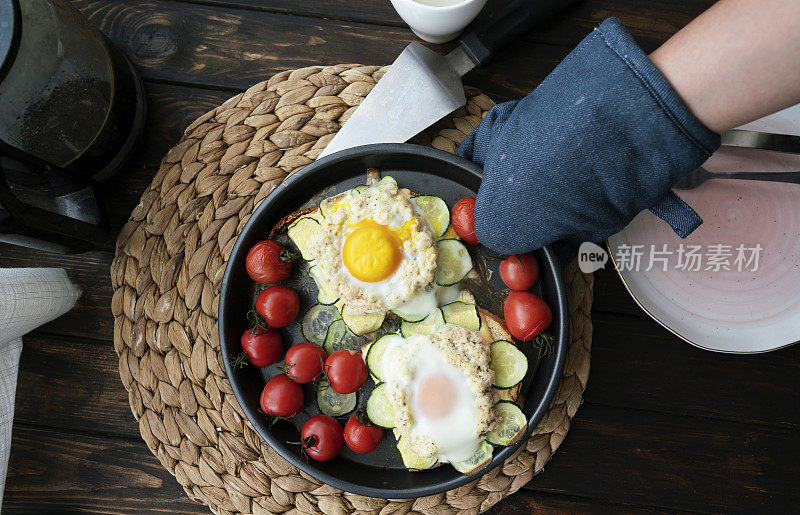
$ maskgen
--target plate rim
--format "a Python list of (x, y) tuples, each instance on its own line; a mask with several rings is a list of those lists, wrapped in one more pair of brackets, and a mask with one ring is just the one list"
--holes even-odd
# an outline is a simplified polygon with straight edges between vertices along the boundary
[(703, 350), (722, 354), (745, 355), (762, 354), (775, 351), (798, 344), (800, 340), (765, 349), (746, 351), (738, 351), (711, 347), (703, 345), (686, 336), (651, 312), (642, 300), (636, 294), (631, 287), (617, 264), (615, 257), (611, 249), (611, 239), (620, 234), (621, 232), (611, 236), (605, 240), (606, 248), (610, 258), (610, 261), (628, 293), (638, 306), (653, 320), (686, 343)]
[[(326, 484), (354, 494), (380, 498), (398, 498), (409, 499), (442, 493), (474, 481), (502, 464), (528, 440), (548, 409), (560, 384), (569, 346), (569, 304), (561, 266), (553, 250), (548, 245), (541, 249), (546, 259), (544, 265), (552, 271), (557, 302), (554, 307), (554, 325), (563, 328), (555, 345), (554, 368), (547, 380), (547, 385), (537, 407), (528, 417), (528, 426), (524, 435), (516, 444), (500, 449), (490, 464), (475, 475), (461, 475), (449, 480), (418, 487), (387, 490), (353, 483), (315, 467), (314, 463), (302, 461), (297, 453), (289, 453), (272, 443), (270, 432), (262, 432), (260, 424), (253, 423), (255, 413), (244, 401), (237, 381), (231, 381), (236, 372), (224, 355), (229, 354), (228, 343), (223, 333), (226, 326), (224, 305), (226, 301), (228, 284), (235, 271), (229, 265), (234, 255), (241, 253), (244, 240), (240, 238), (260, 210), (267, 209), (270, 203), (262, 202), (253, 212), (239, 234), (226, 264), (220, 291), (218, 311), (218, 332), (220, 351), (227, 377), (238, 403), (260, 438), (284, 459), (299, 469)], [(435, 148), (405, 143), (380, 143), (355, 147), (332, 154), (316, 161), (287, 177), (271, 194), (282, 194), (308, 175), (312, 174), (331, 164), (381, 153), (386, 154), (396, 153), (413, 155), (448, 162), (468, 172), (482, 177), (482, 169), (474, 163), (461, 157)]]

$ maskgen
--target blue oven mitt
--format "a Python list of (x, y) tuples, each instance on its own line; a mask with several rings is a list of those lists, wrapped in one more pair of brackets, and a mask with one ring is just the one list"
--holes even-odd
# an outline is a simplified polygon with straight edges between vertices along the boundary
[(649, 208), (671, 226), (680, 237), (686, 237), (703, 222), (698, 215), (670, 189), (678, 180), (702, 164), (720, 145), (720, 136), (706, 128), (688, 110), (671, 86), (615, 17), (602, 22), (527, 98), (495, 106), (458, 149), (458, 154), (484, 166), (484, 175), (475, 206), (476, 234), (483, 245), (505, 254), (526, 252), (554, 242), (561, 258), (571, 257), (582, 241), (600, 241), (621, 230), (641, 211)]

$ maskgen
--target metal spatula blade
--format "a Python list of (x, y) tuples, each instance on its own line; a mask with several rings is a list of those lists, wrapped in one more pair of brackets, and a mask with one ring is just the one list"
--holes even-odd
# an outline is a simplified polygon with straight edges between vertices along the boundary
[(341, 150), (364, 144), (404, 142), (466, 103), (461, 77), (475, 66), (460, 46), (444, 57), (417, 42), (409, 44), (350, 117), (319, 157), (323, 157)]

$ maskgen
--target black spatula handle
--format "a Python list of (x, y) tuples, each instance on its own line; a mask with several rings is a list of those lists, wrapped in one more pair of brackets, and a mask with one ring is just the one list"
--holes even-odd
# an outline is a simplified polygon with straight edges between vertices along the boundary
[(516, 39), (527, 30), (577, 1), (576, 0), (490, 0), (487, 5), (475, 21), (469, 26), (459, 40), (465, 52), (479, 68), (488, 65), (497, 51), (507, 44)]

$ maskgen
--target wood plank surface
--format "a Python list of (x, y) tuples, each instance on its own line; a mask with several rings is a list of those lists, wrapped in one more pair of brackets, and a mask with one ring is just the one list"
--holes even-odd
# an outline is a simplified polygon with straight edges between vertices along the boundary
[(32, 427), (15, 424), (8, 475), (3, 500), (3, 513), (44, 513), (89, 512), (126, 514), (137, 513), (207, 513), (209, 509), (190, 500), (177, 482), (148, 449), (143, 441), (136, 439), (111, 438), (83, 433)]

